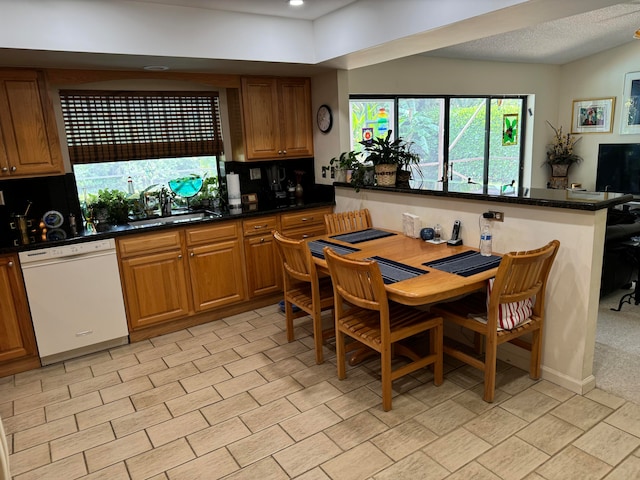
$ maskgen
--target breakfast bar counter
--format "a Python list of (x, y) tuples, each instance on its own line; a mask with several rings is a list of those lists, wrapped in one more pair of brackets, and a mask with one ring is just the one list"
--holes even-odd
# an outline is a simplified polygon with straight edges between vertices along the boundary
[[(493, 250), (501, 253), (539, 248), (555, 238), (561, 243), (550, 277), (546, 295), (547, 321), (545, 326), (542, 365), (543, 378), (577, 393), (585, 393), (594, 388), (593, 361), (606, 222), (608, 208), (631, 201), (633, 196), (613, 193), (589, 196), (589, 192), (557, 190), (535, 189), (518, 196), (479, 195), (464, 193), (448, 193), (420, 190), (404, 190), (374, 187), (364, 188), (357, 192), (347, 184), (336, 184), (336, 212), (366, 208), (370, 210), (374, 227), (403, 231), (402, 214), (409, 213), (418, 217), (423, 228), (441, 224), (445, 239), (449, 237), (454, 220), (459, 220), (462, 226), (460, 232), (465, 245), (477, 247), (480, 239), (479, 224), (482, 213), (491, 210), (503, 213), (503, 222), (492, 221)], [(528, 359), (520, 355), (517, 349), (504, 344), (499, 351), (499, 358), (527, 370)]]

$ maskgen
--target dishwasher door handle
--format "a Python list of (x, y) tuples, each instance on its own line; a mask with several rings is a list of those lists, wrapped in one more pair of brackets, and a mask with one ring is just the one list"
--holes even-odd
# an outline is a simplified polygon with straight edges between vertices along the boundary
[(76, 332), (75, 336), (76, 335), (78, 337), (86, 336), (92, 334), (93, 334), (93, 330), (86, 330), (84, 331)]

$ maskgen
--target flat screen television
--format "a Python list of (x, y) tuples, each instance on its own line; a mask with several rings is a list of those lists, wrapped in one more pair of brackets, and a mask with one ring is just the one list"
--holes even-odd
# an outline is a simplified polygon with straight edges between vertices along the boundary
[(596, 184), (596, 191), (607, 191), (630, 194), (640, 197), (640, 144), (634, 143), (627, 144), (599, 144)]

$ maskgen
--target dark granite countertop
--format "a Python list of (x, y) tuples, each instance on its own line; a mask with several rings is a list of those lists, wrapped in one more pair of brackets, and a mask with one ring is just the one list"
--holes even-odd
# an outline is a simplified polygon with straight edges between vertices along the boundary
[[(175, 214), (177, 221), (166, 223), (152, 223), (142, 226), (123, 225), (109, 226), (105, 231), (91, 232), (82, 230), (76, 235), (67, 235), (67, 238), (51, 240), (41, 239), (27, 245), (13, 246), (0, 246), (0, 253), (10, 253), (58, 246), (122, 236), (179, 227), (192, 226), (207, 223), (249, 218), (259, 216), (292, 212), (314, 208), (335, 205), (333, 196), (320, 195), (306, 202), (294, 204), (284, 203), (286, 204), (267, 203), (259, 204), (254, 207), (244, 206), (239, 209), (232, 210), (228, 209), (212, 212), (205, 212), (202, 218), (185, 221), (180, 221), (179, 214)], [(332, 194), (334, 188), (329, 187)]]
[[(580, 190), (558, 189), (522, 189), (511, 194), (501, 195), (452, 192), (446, 192), (417, 188), (404, 188), (369, 186), (362, 186), (361, 190), (372, 190), (397, 193), (463, 199), (545, 207), (592, 211), (596, 211), (632, 201), (634, 195), (611, 192), (589, 192)], [(353, 188), (349, 183), (335, 182), (334, 186)]]

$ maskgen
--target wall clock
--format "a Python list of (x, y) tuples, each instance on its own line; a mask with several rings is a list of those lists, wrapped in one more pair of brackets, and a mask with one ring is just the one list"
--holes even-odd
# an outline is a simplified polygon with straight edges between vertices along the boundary
[(328, 105), (322, 105), (318, 108), (317, 115), (317, 125), (319, 129), (322, 133), (327, 133), (331, 130), (333, 121), (332, 115), (332, 111)]

